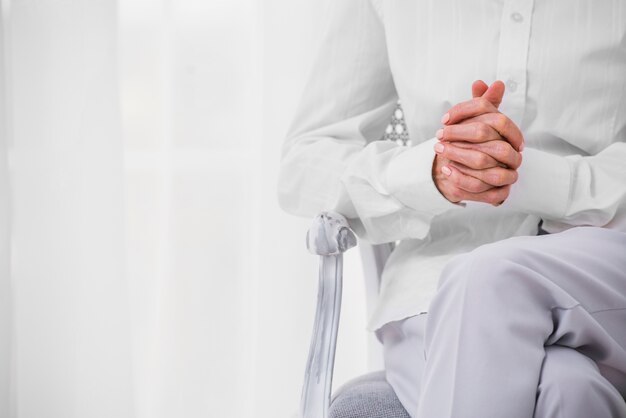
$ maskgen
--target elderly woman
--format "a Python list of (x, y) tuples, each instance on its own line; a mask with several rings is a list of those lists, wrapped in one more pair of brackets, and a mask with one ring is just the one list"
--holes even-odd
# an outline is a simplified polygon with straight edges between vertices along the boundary
[[(412, 418), (626, 417), (626, 265), (626, 0), (551, 0), (342, 0), (333, 2), (331, 17), (300, 105), (285, 142), (279, 184), (279, 199), (285, 211), (309, 217), (324, 209), (343, 213), (359, 236), (373, 243), (400, 241), (384, 269), (380, 300), (369, 324), (384, 344), (386, 377)], [(407, 146), (379, 140), (400, 98), (410, 140)]]

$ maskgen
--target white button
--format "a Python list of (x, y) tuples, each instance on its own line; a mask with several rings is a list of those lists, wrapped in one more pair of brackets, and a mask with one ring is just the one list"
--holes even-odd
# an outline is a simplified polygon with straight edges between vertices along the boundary
[(394, 113), (396, 119), (402, 119), (403, 115), (403, 114), (402, 110), (398, 109), (396, 109)]
[(519, 23), (523, 21), (524, 18), (523, 17), (520, 13), (516, 12), (515, 12), (511, 14), (511, 19), (515, 22)]
[(517, 90), (518, 84), (517, 82), (511, 79), (509, 79), (506, 84), (508, 88), (511, 92), (515, 92)]

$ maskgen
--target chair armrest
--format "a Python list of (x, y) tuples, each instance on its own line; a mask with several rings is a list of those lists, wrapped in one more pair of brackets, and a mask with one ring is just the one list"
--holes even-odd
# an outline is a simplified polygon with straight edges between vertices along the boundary
[(356, 237), (343, 216), (334, 212), (321, 212), (313, 221), (312, 225), (307, 234), (307, 247), (310, 252), (320, 256), (318, 297), (313, 331), (306, 368), (301, 400), (300, 416), (304, 418), (327, 418), (330, 402), (335, 351), (341, 304), (343, 264), (343, 253), (356, 245)]

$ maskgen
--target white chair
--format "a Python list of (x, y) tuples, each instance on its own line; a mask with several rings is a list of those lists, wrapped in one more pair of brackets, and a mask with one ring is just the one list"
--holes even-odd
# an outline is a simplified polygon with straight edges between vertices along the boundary
[[(316, 217), (307, 235), (307, 247), (309, 251), (320, 256), (318, 298), (312, 339), (306, 369), (302, 394), (300, 415), (304, 418), (410, 418), (390, 386), (386, 381), (384, 372), (371, 373), (348, 382), (331, 397), (334, 360), (341, 305), (343, 262), (343, 253), (357, 244), (355, 235), (342, 215), (331, 212), (323, 212)], [(381, 274), (386, 261), (395, 246), (391, 244), (371, 245), (363, 242), (359, 244), (366, 285), (366, 293), (370, 304), (377, 297)]]

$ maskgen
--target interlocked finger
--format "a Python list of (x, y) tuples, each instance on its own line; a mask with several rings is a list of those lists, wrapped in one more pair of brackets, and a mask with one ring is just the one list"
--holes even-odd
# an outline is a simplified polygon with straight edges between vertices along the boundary
[(481, 193), (493, 188), (494, 186), (486, 183), (474, 177), (467, 175), (463, 173), (454, 166), (452, 166), (450, 175), (448, 177), (448, 181), (449, 181), (460, 190), (471, 193)]
[[(522, 162), (522, 154), (514, 150), (508, 142), (503, 140), (496, 140), (482, 143), (473, 143), (460, 141), (452, 143), (452, 146), (463, 149), (479, 151), (490, 156), (500, 163), (501, 166), (515, 169), (519, 168)], [(454, 160), (463, 164), (465, 164), (462, 161)]]
[[(440, 190), (451, 202), (474, 201), (488, 203), (497, 206), (504, 202), (510, 193), (510, 185), (499, 187), (495, 187), (482, 183), (480, 187), (476, 186), (478, 183), (471, 180), (471, 176), (465, 175), (452, 165), (448, 165), (447, 168), (443, 168), (441, 173), (436, 176), (440, 178)], [(465, 190), (469, 188), (475, 191)]]
[(524, 138), (522, 133), (518, 126), (509, 118), (504, 114), (497, 112), (490, 112), (470, 117), (460, 123), (465, 124), (470, 124), (478, 122), (489, 125), (492, 128), (504, 139), (511, 144), (516, 151), (523, 151)]
[(440, 142), (435, 145), (435, 152), (447, 159), (464, 165), (474, 169), (485, 169), (499, 166), (498, 161), (486, 153), (479, 150), (467, 148), (455, 145), (458, 143)]
[(518, 174), (516, 170), (500, 167), (500, 166), (487, 169), (477, 170), (451, 161), (449, 165), (467, 176), (473, 177), (485, 183), (495, 187), (499, 187), (514, 184), (518, 178)]
[(479, 143), (496, 140), (503, 140), (503, 138), (496, 129), (485, 123), (477, 121), (467, 123), (445, 126), (437, 132), (437, 136), (440, 140), (447, 141), (465, 141), (475, 143)]
[(467, 101), (462, 102), (452, 107), (444, 116), (442, 120), (443, 124), (452, 125), (458, 123), (466, 119), (478, 116), (487, 113), (498, 112), (497, 107), (486, 98), (482, 97), (478, 97)]

